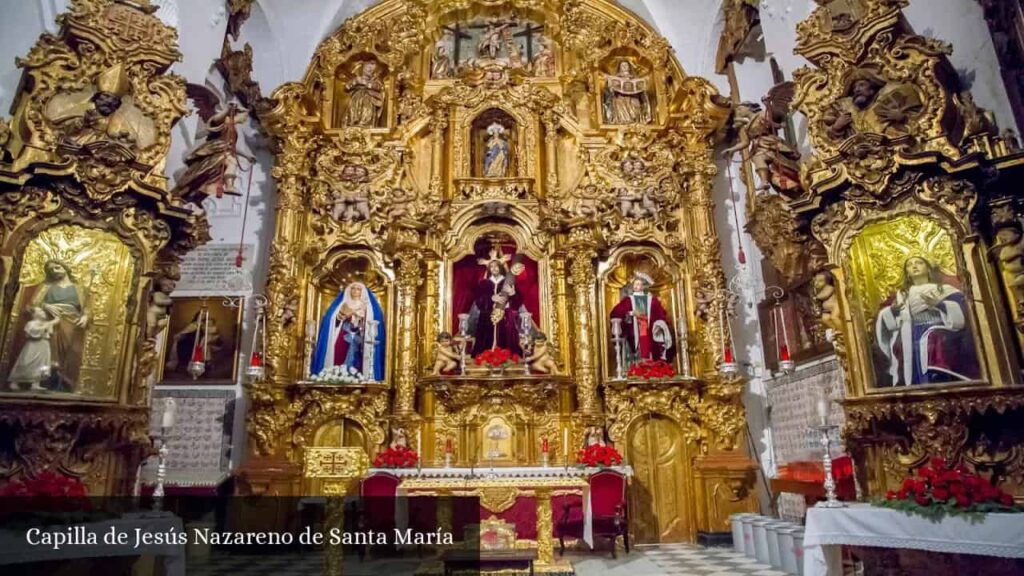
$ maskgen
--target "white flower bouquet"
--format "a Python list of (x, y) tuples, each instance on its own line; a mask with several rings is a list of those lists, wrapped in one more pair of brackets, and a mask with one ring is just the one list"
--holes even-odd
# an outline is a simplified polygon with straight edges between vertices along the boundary
[(333, 366), (325, 368), (317, 374), (312, 376), (311, 381), (318, 384), (359, 384), (372, 382), (372, 378), (366, 378), (363, 374), (353, 367), (343, 366)]

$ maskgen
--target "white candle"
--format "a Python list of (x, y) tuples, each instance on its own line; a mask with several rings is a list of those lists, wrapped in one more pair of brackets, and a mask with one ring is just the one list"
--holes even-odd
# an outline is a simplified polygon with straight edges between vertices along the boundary
[(421, 454), (423, 450), (422, 443), (422, 432), (421, 430), (417, 430), (417, 449)]
[(168, 429), (172, 428), (175, 422), (175, 415), (176, 405), (173, 398), (166, 398), (164, 402), (164, 410), (162, 415), (161, 428)]
[(816, 405), (818, 417), (822, 426), (828, 425), (829, 417), (829, 399), (823, 390), (819, 395)]
[(569, 450), (569, 431), (567, 427), (563, 431), (563, 453), (567, 459), (568, 458)]

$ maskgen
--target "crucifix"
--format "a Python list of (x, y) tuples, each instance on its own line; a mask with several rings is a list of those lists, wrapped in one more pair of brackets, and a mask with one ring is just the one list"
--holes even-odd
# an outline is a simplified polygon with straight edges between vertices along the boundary
[(535, 44), (534, 37), (542, 35), (544, 30), (544, 25), (536, 25), (531, 22), (527, 22), (522, 26), (522, 30), (513, 34), (514, 37), (519, 38), (526, 38), (526, 56), (527, 62), (532, 62), (535, 54)]
[(473, 36), (465, 31), (461, 24), (456, 23), (452, 26), (442, 26), (444, 32), (451, 35), (453, 39), (452, 56), (453, 66), (457, 68), (461, 63), (461, 49), (463, 40), (471, 40)]

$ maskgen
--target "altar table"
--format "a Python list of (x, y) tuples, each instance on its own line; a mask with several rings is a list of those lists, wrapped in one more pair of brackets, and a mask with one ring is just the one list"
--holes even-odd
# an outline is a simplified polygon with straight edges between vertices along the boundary
[(936, 522), (918, 515), (909, 515), (903, 512), (864, 504), (852, 504), (845, 508), (809, 508), (807, 514), (804, 541), (804, 576), (842, 576), (841, 545), (870, 547), (912, 549), (931, 552), (988, 556), (1007, 558), (1024, 558), (1024, 514), (986, 514), (983, 521), (976, 522), (962, 517), (948, 517)]
[[(538, 560), (542, 565), (554, 562), (553, 525), (554, 521), (553, 502), (557, 497), (573, 494), (582, 498), (584, 521), (584, 542), (593, 547), (592, 521), (588, 477), (600, 470), (596, 468), (556, 467), (498, 467), (492, 468), (435, 468), (386, 470), (371, 468), (370, 473), (380, 472), (394, 474), (401, 479), (398, 489), (398, 496), (479, 496), (483, 508), (498, 514), (511, 507), (517, 497), (533, 497), (536, 503)], [(632, 468), (627, 465), (609, 468), (629, 477), (633, 475)]]

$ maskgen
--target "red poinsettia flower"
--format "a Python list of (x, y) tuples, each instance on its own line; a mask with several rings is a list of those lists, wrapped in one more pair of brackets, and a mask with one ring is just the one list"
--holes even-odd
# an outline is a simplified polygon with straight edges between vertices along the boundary
[(647, 380), (652, 380), (670, 378), (676, 375), (674, 368), (669, 363), (659, 360), (645, 360), (631, 366), (627, 374), (628, 378), (637, 378)]
[(621, 465), (622, 461), (622, 457), (614, 447), (597, 444), (595, 444), (577, 452), (576, 461), (577, 465), (588, 467), (608, 467)]
[(404, 446), (397, 446), (395, 447), (390, 447), (382, 452), (378, 453), (373, 462), (374, 467), (379, 468), (414, 468), (419, 460), (418, 454), (409, 448)]
[(992, 484), (990, 480), (977, 474), (971, 473), (962, 465), (952, 466), (940, 458), (930, 458), (927, 465), (917, 469), (915, 477), (904, 479), (898, 492), (889, 491), (879, 505), (924, 513), (933, 506), (936, 510), (927, 514), (994, 512), (1008, 512), (1021, 511), (1014, 504), (1013, 497)]

